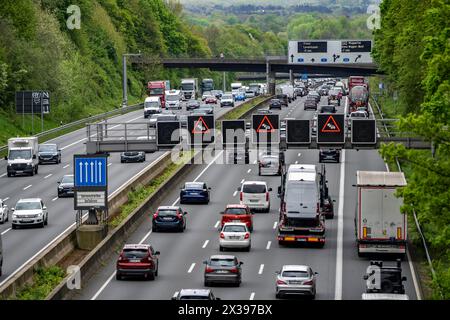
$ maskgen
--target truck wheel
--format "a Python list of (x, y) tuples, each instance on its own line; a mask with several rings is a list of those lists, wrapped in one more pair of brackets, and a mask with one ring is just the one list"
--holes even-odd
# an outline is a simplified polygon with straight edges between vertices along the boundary
[(8, 172), (7, 175), (7, 177), (11, 177), (12, 176), (11, 173)]

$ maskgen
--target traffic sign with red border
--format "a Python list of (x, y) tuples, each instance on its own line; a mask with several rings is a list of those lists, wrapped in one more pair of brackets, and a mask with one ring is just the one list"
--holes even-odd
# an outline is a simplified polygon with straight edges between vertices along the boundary
[(252, 143), (256, 144), (273, 143), (280, 143), (279, 122), (279, 114), (252, 114)]
[(345, 144), (345, 122), (344, 114), (328, 113), (319, 113), (317, 120), (317, 143), (338, 144)]
[(188, 122), (187, 126), (190, 136), (190, 143), (196, 145), (201, 145), (208, 144), (214, 142), (215, 128), (215, 121), (213, 115), (189, 115), (187, 118)]

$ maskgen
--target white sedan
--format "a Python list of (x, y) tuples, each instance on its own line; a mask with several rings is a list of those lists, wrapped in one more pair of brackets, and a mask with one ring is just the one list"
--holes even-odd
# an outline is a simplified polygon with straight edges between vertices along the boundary
[(236, 222), (231, 222), (229, 223), (225, 223), (220, 233), (220, 248), (219, 246), (220, 251), (224, 251), (224, 249), (245, 249), (246, 251), (250, 251), (251, 245), (251, 239), (250, 232), (247, 227), (246, 223)]

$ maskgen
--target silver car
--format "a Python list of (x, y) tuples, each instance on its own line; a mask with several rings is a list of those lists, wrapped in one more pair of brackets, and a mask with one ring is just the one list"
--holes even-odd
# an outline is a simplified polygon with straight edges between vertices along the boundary
[(281, 298), (287, 295), (307, 295), (314, 299), (316, 294), (316, 277), (318, 273), (313, 271), (310, 266), (302, 265), (284, 265), (281, 270), (276, 272), (276, 298)]
[(240, 286), (241, 282), (242, 270), (241, 265), (242, 267), (243, 262), (239, 261), (236, 256), (228, 255), (212, 255), (208, 260), (204, 261), (205, 266), (204, 277), (204, 285), (208, 286), (213, 283), (230, 283), (236, 286)]
[(247, 227), (246, 223), (238, 222), (228, 222), (230, 223), (225, 223), (220, 233), (219, 246), (220, 251), (224, 251), (225, 248), (230, 248), (235, 249), (233, 248), (245, 249), (246, 251), (250, 251), (251, 245), (251, 241), (250, 232)]
[(281, 165), (280, 161), (279, 156), (278, 154), (262, 154), (259, 159), (258, 161), (258, 165), (259, 169), (258, 174), (259, 176), (264, 175), (281, 175)]

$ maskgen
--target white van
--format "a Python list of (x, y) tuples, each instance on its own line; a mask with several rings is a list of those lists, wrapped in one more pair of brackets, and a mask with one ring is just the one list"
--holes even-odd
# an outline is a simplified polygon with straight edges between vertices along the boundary
[(268, 188), (266, 182), (262, 181), (244, 181), (238, 189), (240, 192), (240, 205), (247, 205), (251, 210), (255, 211), (259, 210), (265, 212), (270, 212), (270, 197), (269, 192), (272, 191), (272, 188)]
[(183, 97), (182, 92), (181, 90), (169, 90), (167, 91), (166, 92), (166, 108), (167, 110), (174, 109), (180, 110), (182, 107), (181, 102)]
[(162, 111), (162, 107), (160, 97), (154, 96), (150, 97), (148, 97), (145, 99), (144, 106), (144, 118), (148, 118), (151, 114), (161, 113)]

